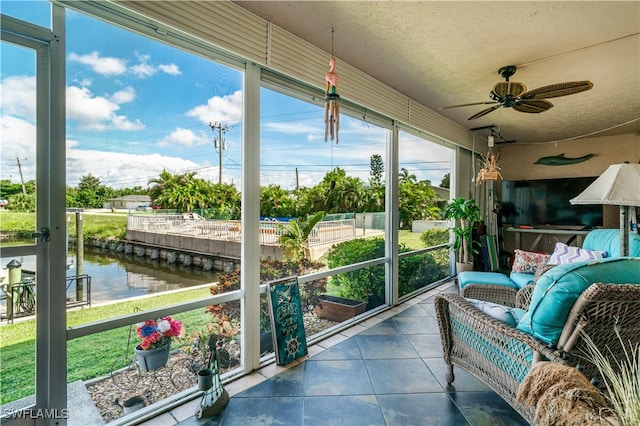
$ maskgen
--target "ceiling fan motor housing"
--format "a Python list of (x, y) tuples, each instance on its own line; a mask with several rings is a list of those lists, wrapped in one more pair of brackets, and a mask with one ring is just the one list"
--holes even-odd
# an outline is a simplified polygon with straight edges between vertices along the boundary
[(509, 81), (509, 78), (515, 74), (517, 67), (512, 65), (508, 66), (501, 67), (498, 71), (498, 74), (502, 77), (506, 79), (506, 81)]

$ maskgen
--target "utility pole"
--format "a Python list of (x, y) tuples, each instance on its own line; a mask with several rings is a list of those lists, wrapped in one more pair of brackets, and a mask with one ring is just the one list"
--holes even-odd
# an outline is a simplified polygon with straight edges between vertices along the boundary
[[(21, 158), (16, 157), (16, 159), (19, 170), (21, 182), (23, 195), (26, 196), (27, 194), (24, 180), (22, 170)], [(23, 158), (22, 161), (26, 161), (26, 158)]]
[(220, 122), (221, 123), (216, 122), (209, 124), (210, 128), (215, 132), (217, 129), (218, 133), (217, 137), (214, 136), (214, 143), (215, 147), (219, 149), (219, 184), (222, 184), (222, 151), (227, 149), (227, 144), (223, 137), (223, 132), (228, 131), (228, 127)]

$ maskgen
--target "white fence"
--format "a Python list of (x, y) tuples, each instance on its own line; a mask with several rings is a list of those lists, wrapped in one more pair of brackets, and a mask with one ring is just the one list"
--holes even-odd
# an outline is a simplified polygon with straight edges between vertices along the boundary
[[(136, 214), (128, 216), (127, 229), (132, 230), (143, 231), (166, 234), (174, 234), (228, 241), (241, 241), (241, 222), (234, 220), (208, 220), (194, 214), (148, 215)], [(310, 235), (308, 243), (310, 247), (334, 243), (355, 238), (356, 234), (355, 219), (350, 219), (320, 222), (315, 226)], [(286, 223), (275, 220), (260, 221), (260, 234), (259, 241), (261, 245), (278, 245), (280, 236)]]

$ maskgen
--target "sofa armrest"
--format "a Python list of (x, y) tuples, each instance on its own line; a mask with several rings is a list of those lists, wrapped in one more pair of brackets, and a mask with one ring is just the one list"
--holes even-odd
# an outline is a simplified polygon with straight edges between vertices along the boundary
[(529, 284), (518, 291), (516, 295), (516, 307), (521, 309), (528, 310), (531, 300), (534, 288), (535, 288), (535, 284)]
[(518, 290), (515, 288), (495, 284), (474, 283), (463, 286), (460, 291), (460, 295), (465, 298), (476, 299), (499, 304), (511, 307), (516, 307), (516, 294)]
[(449, 367), (446, 379), (449, 384), (454, 382), (453, 364), (457, 365), (481, 380), (495, 391), (526, 418), (532, 415), (527, 409), (516, 402), (517, 391), (520, 384), (534, 363), (542, 359), (565, 364), (561, 357), (539, 340), (491, 317), (478, 309), (458, 294), (448, 293), (435, 295), (435, 308), (441, 336), (444, 358)]

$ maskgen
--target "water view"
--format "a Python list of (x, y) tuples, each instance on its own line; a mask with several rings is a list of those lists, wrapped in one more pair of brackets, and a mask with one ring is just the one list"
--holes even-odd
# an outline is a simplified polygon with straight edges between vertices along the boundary
[[(129, 255), (100, 252), (94, 253), (85, 249), (82, 273), (91, 276), (91, 304), (97, 304), (139, 296), (201, 285), (217, 281), (220, 275), (220, 271), (203, 271), (197, 267), (186, 267)], [(35, 271), (35, 255), (16, 258), (22, 265), (23, 271)], [(67, 272), (67, 277), (74, 276), (78, 273), (75, 263), (75, 252), (69, 251), (68, 256), (69, 268)], [(4, 269), (13, 258), (0, 258), (0, 266)], [(76, 292), (72, 285), (67, 288), (67, 293)]]

